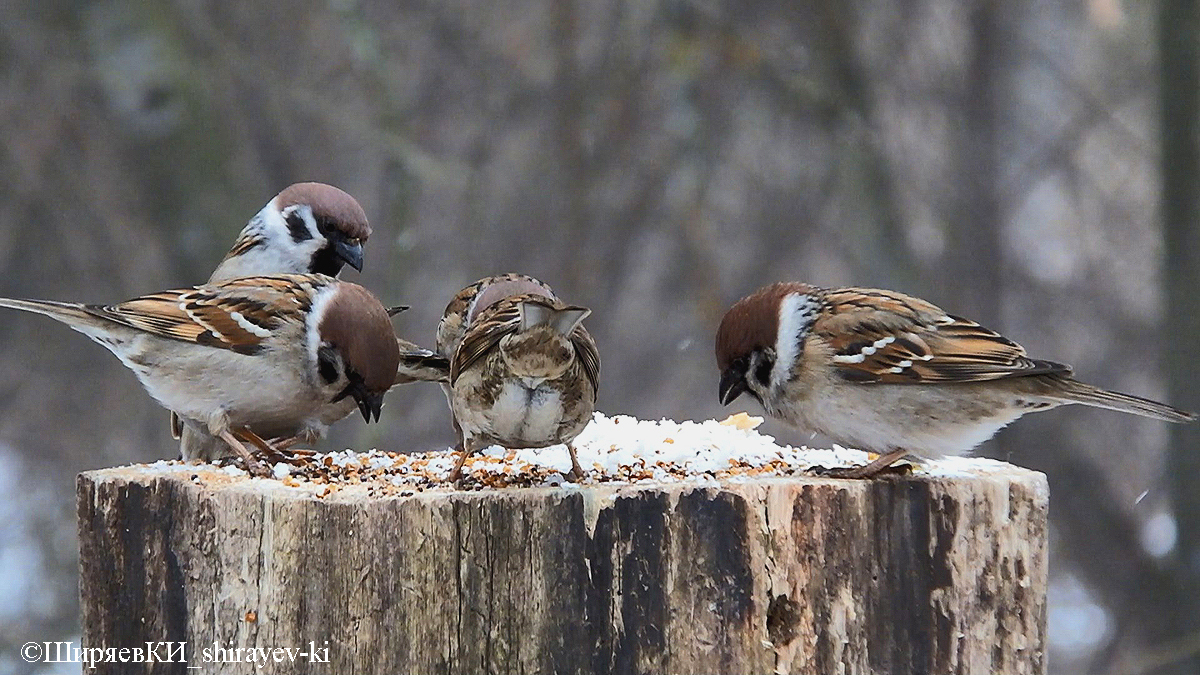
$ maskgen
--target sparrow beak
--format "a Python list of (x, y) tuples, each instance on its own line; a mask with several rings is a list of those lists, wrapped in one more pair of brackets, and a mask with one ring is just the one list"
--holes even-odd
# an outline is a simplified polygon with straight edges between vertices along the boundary
[(722, 405), (728, 405), (738, 398), (742, 394), (747, 392), (748, 388), (745, 381), (745, 371), (735, 367), (731, 367), (723, 372), (719, 384), (719, 400)]
[(366, 389), (360, 377), (352, 375), (350, 382), (331, 402), (338, 402), (349, 396), (353, 398), (365, 421), (370, 424), (373, 415), (376, 422), (379, 420), (385, 392), (371, 392)]
[(334, 244), (334, 251), (336, 255), (352, 267), (361, 272), (363, 268), (363, 249), (361, 243), (356, 240), (354, 244), (339, 238)]
[(378, 422), (380, 417), (383, 400), (383, 393), (365, 393), (360, 396), (356, 396), (356, 402), (365, 422), (370, 423), (373, 415), (375, 421)]

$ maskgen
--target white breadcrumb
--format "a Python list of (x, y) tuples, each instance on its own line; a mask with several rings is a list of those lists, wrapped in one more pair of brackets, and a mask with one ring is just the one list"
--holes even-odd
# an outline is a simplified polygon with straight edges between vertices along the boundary
[[(829, 449), (777, 445), (772, 437), (755, 431), (763, 419), (740, 413), (720, 421), (640, 420), (626, 415), (607, 416), (599, 412), (574, 443), (586, 484), (604, 483), (627, 484), (682, 482), (702, 485), (764, 477), (815, 475), (816, 469), (855, 466), (868, 462), (874, 455), (836, 445)], [(349, 450), (321, 453), (298, 451), (271, 458), (273, 476), (287, 487), (309, 487), (317, 497), (325, 497), (343, 486), (364, 484), (375, 493), (405, 495), (431, 488), (549, 486), (576, 487), (567, 477), (571, 468), (567, 447), (560, 445), (536, 449), (507, 449), (494, 445), (466, 459), (463, 482), (456, 487), (446, 481), (457, 457), (452, 449), (407, 454), (372, 450), (362, 453)], [(956, 457), (915, 464), (915, 474), (950, 477), (1000, 471), (1009, 465), (992, 460)], [(189, 464), (176, 460), (161, 460), (138, 468), (144, 471), (192, 471), (195, 477), (215, 470), (232, 477), (248, 477), (247, 472), (227, 461), (218, 466)]]

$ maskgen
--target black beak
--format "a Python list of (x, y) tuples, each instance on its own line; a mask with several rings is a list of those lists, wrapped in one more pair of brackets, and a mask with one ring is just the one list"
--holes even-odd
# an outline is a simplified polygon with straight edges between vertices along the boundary
[(378, 423), (383, 403), (383, 393), (375, 394), (366, 393), (355, 397), (356, 402), (365, 422), (370, 423), (373, 415), (375, 421)]
[(719, 385), (719, 400), (722, 405), (728, 405), (738, 398), (742, 394), (747, 392), (748, 388), (745, 381), (745, 371), (736, 367), (730, 367), (722, 373)]
[(389, 317), (393, 317), (407, 310), (411, 307), (404, 305), (399, 305), (385, 309)]
[(370, 424), (373, 415), (376, 422), (379, 420), (385, 392), (371, 392), (366, 389), (360, 377), (352, 373), (350, 377), (350, 381), (344, 389), (332, 399), (332, 403), (340, 401), (348, 396), (353, 397), (365, 421)]
[(334, 244), (334, 250), (337, 256), (352, 267), (361, 272), (363, 267), (363, 250), (361, 242), (349, 243), (343, 239), (339, 238)]

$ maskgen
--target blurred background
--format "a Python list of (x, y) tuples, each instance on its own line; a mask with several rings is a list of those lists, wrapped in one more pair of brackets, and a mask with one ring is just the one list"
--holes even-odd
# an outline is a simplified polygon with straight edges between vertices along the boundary
[[(415, 1), (340, 0), (261, 3), (4, 0), (0, 8), (0, 295), (105, 302), (204, 280), (247, 220), (280, 189), (300, 179), (334, 183), (359, 198), (373, 224), (364, 274), (346, 271), (390, 303), (413, 305), (395, 324), (403, 335), (431, 346), (437, 318), (454, 291), (486, 274), (519, 270), (543, 278), (569, 301), (594, 308), (589, 324), (604, 358), (600, 406), (604, 412), (682, 419), (721, 416), (711, 338), (724, 308), (760, 285), (777, 280), (885, 286), (916, 294), (1008, 334), (1035, 355), (1071, 363), (1084, 380), (1200, 410), (1200, 144), (1200, 22), (1193, 2), (1106, 0), (888, 0), (869, 2), (670, 0)], [(1184, 428), (1096, 410), (1069, 408), (1029, 417), (978, 451), (1048, 473), (1052, 494), (1051, 671), (1057, 675), (1200, 673), (1200, 425)], [(176, 456), (164, 414), (116, 359), (78, 334), (45, 319), (9, 312), (0, 316), (0, 672), (24, 672), (16, 648), (26, 640), (78, 640), (74, 476), (81, 470)], [(444, 400), (435, 386), (413, 385), (391, 394), (380, 426), (345, 420), (322, 446), (426, 451), (452, 442)], [(785, 443), (820, 442), (773, 423), (764, 430)]]

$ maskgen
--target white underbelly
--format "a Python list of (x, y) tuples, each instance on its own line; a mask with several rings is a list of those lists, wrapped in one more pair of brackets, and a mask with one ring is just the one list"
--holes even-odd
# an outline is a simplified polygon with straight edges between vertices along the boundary
[(951, 385), (927, 388), (920, 396), (914, 396), (916, 385), (863, 384), (855, 387), (843, 386), (835, 396), (822, 396), (820, 391), (814, 391), (798, 405), (781, 407), (773, 413), (806, 430), (819, 433), (844, 446), (881, 453), (903, 448), (919, 456), (934, 457), (965, 453), (992, 437), (996, 432), (1028, 411), (1010, 405), (1011, 397), (1000, 395), (991, 400), (986, 397), (965, 397)]
[[(153, 398), (183, 417), (206, 423), (212, 415), (224, 412), (234, 426), (253, 420), (272, 426), (295, 426), (321, 408), (324, 393), (307, 381), (300, 367), (281, 367), (268, 358), (238, 354), (232, 351), (186, 344), (184, 351), (192, 351), (188, 358), (175, 358), (159, 350), (150, 354), (135, 352), (122, 359), (135, 373)], [(151, 358), (155, 361), (153, 368), (143, 363)]]
[(459, 422), (468, 436), (488, 436), (509, 447), (550, 445), (559, 442), (560, 430), (563, 424), (564, 406), (560, 393), (555, 389), (545, 386), (530, 386), (518, 380), (509, 380), (503, 384), (492, 406), (482, 410), (457, 410)]

